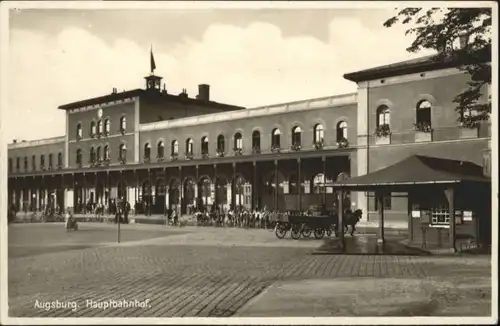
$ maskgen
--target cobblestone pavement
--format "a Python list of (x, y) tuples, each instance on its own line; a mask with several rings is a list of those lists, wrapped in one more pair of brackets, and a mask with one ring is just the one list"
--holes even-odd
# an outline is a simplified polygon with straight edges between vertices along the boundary
[[(221, 317), (233, 316), (248, 302), (273, 284), (310, 280), (337, 281), (350, 279), (352, 291), (343, 291), (342, 297), (353, 302), (370, 301), (356, 279), (362, 280), (368, 277), (384, 280), (385, 286), (369, 293), (383, 297), (395, 296), (392, 290), (399, 289), (403, 279), (412, 284), (419, 280), (427, 280), (417, 289), (426, 293), (422, 305), (414, 305), (390, 314), (403, 316), (414, 315), (462, 315), (464, 311), (461, 306), (467, 302), (466, 315), (490, 315), (491, 297), (490, 257), (484, 256), (437, 257), (349, 255), (335, 256), (312, 256), (310, 251), (323, 243), (316, 240), (306, 241), (278, 240), (271, 231), (209, 228), (189, 228), (159, 231), (158, 227), (126, 226), (127, 230), (144, 232), (141, 240), (137, 237), (119, 245), (109, 242), (94, 242), (84, 248), (43, 253), (39, 250), (34, 254), (15, 255), (16, 248), (22, 241), (22, 234), (33, 232), (29, 225), (9, 232), (9, 253), (9, 316), (14, 317), (72, 317), (76, 316), (95, 317), (204, 317), (208, 316)], [(124, 300), (149, 300), (148, 307), (96, 309), (86, 306), (87, 301)], [(54, 309), (46, 310), (34, 307), (38, 299), (39, 303), (57, 301), (76, 301), (79, 309)], [(337, 316), (367, 314), (359, 310), (338, 311)], [(112, 226), (94, 226), (101, 232), (116, 232)], [(42, 248), (53, 245), (50, 240), (40, 235)], [(426, 310), (420, 306), (430, 303), (434, 306)], [(40, 232), (50, 234), (50, 229), (39, 228)], [(90, 230), (86, 236), (92, 242), (92, 234)], [(61, 247), (65, 242), (58, 238), (57, 242)], [(35, 246), (35, 241), (27, 240), (29, 245)], [(14, 232), (18, 237), (10, 239)]]

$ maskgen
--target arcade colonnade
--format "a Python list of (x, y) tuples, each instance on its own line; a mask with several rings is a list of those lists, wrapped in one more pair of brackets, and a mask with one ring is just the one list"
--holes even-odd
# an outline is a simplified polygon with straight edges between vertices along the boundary
[(9, 178), (9, 203), (15, 205), (17, 211), (25, 212), (42, 211), (48, 207), (69, 209), (76, 213), (86, 213), (95, 204), (101, 204), (109, 214), (114, 202), (119, 198), (128, 201), (135, 214), (154, 215), (164, 215), (171, 209), (177, 209), (180, 214), (191, 214), (196, 208), (211, 209), (213, 205), (223, 211), (227, 211), (231, 207), (235, 208), (281, 210), (305, 210), (311, 207), (325, 204), (330, 208), (336, 199), (333, 189), (324, 185), (350, 174), (350, 158), (346, 155), (341, 156), (288, 159), (261, 161), (218, 163), (207, 164), (203, 162), (196, 164), (172, 167), (163, 167), (143, 165), (134, 169), (106, 170), (90, 170), (67, 173), (63, 170), (60, 174), (19, 176)]

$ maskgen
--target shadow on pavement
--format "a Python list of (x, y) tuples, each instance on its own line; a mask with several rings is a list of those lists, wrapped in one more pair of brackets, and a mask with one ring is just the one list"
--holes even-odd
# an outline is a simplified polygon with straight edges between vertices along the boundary
[(325, 240), (324, 244), (312, 252), (315, 254), (322, 254), (367, 255), (400, 255), (425, 256), (430, 255), (430, 252), (403, 244), (401, 241), (405, 238), (397, 237), (386, 238), (386, 241), (382, 244), (377, 242), (377, 237), (373, 236), (363, 236), (345, 237), (344, 239), (344, 243), (342, 244), (341, 240), (337, 238)]

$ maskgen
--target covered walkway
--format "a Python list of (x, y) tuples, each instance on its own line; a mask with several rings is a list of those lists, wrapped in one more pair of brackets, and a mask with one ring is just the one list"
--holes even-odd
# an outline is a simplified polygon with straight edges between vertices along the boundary
[[(413, 155), (399, 162), (387, 167), (365, 175), (336, 182), (332, 185), (343, 197), (343, 192), (348, 191), (374, 192), (378, 203), (379, 225), (377, 242), (382, 245), (385, 241), (384, 230), (384, 202), (383, 198), (393, 192), (406, 192), (408, 196), (408, 242), (425, 249), (428, 243), (437, 243), (440, 248), (448, 248), (456, 252), (465, 241), (470, 247), (471, 243), (478, 245), (491, 245), (491, 179), (483, 176), (482, 167), (470, 162), (461, 161), (417, 155)], [(344, 224), (342, 201), (339, 200), (340, 228)], [(341, 242), (346, 246), (342, 231)]]

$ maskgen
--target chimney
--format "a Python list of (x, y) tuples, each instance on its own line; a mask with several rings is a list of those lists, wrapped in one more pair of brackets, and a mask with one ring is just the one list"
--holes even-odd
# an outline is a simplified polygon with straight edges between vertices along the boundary
[(113, 88), (112, 93), (112, 94), (116, 94), (117, 92), (117, 88)]
[(14, 144), (17, 143), (17, 139), (13, 139), (13, 142)]
[(198, 90), (198, 95), (195, 97), (199, 100), (206, 101), (208, 102), (210, 99), (210, 86), (207, 84), (201, 84), (198, 86), (199, 92)]

